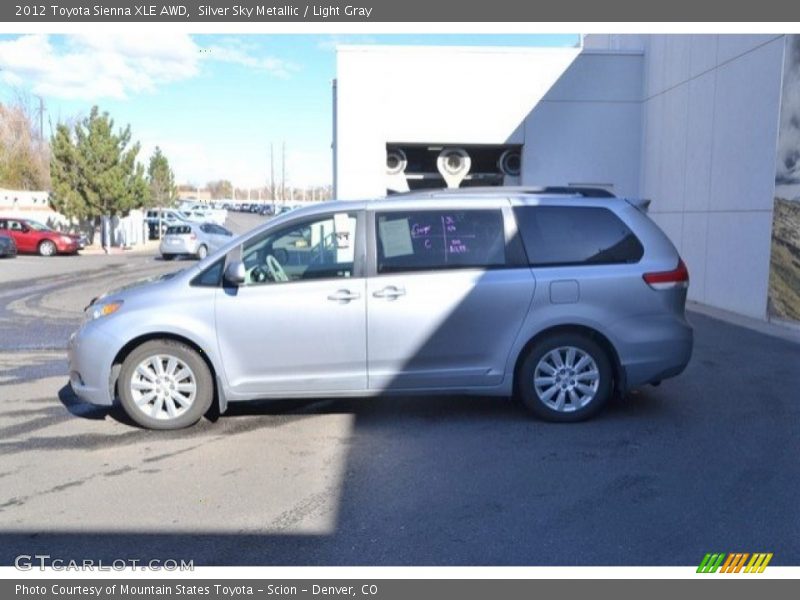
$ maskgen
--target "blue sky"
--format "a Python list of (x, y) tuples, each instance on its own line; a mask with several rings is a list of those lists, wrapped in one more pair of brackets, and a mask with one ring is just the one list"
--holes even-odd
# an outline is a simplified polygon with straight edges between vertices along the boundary
[(241, 187), (266, 184), (269, 173), (269, 144), (274, 143), (277, 172), (281, 141), (287, 146), (287, 180), (295, 186), (330, 183), (331, 103), (331, 81), (335, 76), (335, 46), (341, 44), (528, 46), (573, 46), (580, 40), (578, 35), (198, 35), (146, 36), (139, 32), (130, 36), (86, 33), (79, 35), (0, 35), (0, 101), (7, 102), (20, 93), (41, 96), (46, 104), (46, 123), (83, 116), (95, 104), (112, 115), (118, 125), (131, 124), (134, 139), (143, 143), (140, 159), (144, 162), (157, 144), (162, 147), (171, 162), (179, 182), (203, 183), (225, 177)]

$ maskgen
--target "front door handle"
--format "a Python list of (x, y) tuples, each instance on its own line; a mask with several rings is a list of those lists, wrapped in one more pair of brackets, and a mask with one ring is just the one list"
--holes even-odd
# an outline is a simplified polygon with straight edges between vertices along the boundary
[(327, 296), (328, 300), (337, 302), (342, 303), (346, 303), (356, 299), (360, 299), (360, 294), (356, 292), (351, 292), (346, 289), (340, 289), (334, 293)]
[(405, 289), (401, 287), (392, 286), (388, 286), (380, 290), (373, 292), (373, 296), (377, 298), (385, 298), (389, 300), (394, 300), (397, 298), (406, 294)]

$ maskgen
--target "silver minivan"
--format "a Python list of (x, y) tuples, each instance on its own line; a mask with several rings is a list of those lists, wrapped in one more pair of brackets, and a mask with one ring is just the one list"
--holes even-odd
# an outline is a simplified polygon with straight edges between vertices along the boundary
[(70, 383), (77, 396), (94, 404), (111, 405), (117, 397), (128, 415), (143, 427), (173, 429), (195, 424), (215, 402), (222, 414), (230, 403), (269, 398), (374, 396), (384, 394), (473, 394), (518, 397), (536, 416), (553, 421), (578, 421), (596, 414), (612, 394), (680, 374), (691, 357), (693, 335), (684, 313), (689, 275), (673, 244), (636, 203), (587, 188), (496, 188), (414, 193), (370, 201), (328, 202), (287, 213), (233, 241), (193, 266), (159, 280), (105, 294), (87, 307), (85, 322), (69, 341)]

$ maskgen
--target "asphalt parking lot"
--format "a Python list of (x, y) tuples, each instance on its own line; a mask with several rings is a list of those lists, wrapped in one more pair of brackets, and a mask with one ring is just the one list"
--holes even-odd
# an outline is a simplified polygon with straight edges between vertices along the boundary
[[(77, 400), (68, 387), (64, 347), (88, 300), (108, 287), (182, 266), (158, 260), (152, 253), (14, 260), (15, 273), (35, 273), (35, 277), (11, 276), (5, 262), (0, 262), (0, 564), (12, 564), (18, 554), (45, 554), (64, 559), (182, 559), (210, 565), (697, 565), (706, 552), (774, 552), (774, 565), (800, 565), (800, 408), (800, 345), (693, 313), (696, 341), (693, 360), (684, 375), (615, 400), (599, 418), (583, 424), (559, 425), (536, 421), (510, 401), (495, 398), (429, 397), (251, 403), (232, 407), (227, 415), (179, 432), (150, 432), (132, 426), (119, 409), (94, 408)], [(237, 214), (231, 228), (242, 231), (262, 219)]]

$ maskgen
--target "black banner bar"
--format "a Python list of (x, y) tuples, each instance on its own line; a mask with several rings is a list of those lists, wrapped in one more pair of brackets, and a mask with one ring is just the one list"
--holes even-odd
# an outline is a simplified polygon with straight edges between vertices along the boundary
[(557, 2), (528, 2), (517, 0), (404, 0), (395, 2), (366, 0), (337, 1), (314, 3), (271, 3), (260, 0), (243, 0), (236, 2), (217, 0), (180, 0), (174, 3), (166, 2), (111, 0), (41, 0), (37, 2), (13, 1), (0, 3), (0, 20), (12, 23), (41, 22), (275, 22), (462, 22), (777, 22), (800, 21), (800, 5), (777, 0), (762, 0), (756, 3), (717, 3), (680, 0), (664, 3), (643, 2), (639, 0), (564, 0)]

